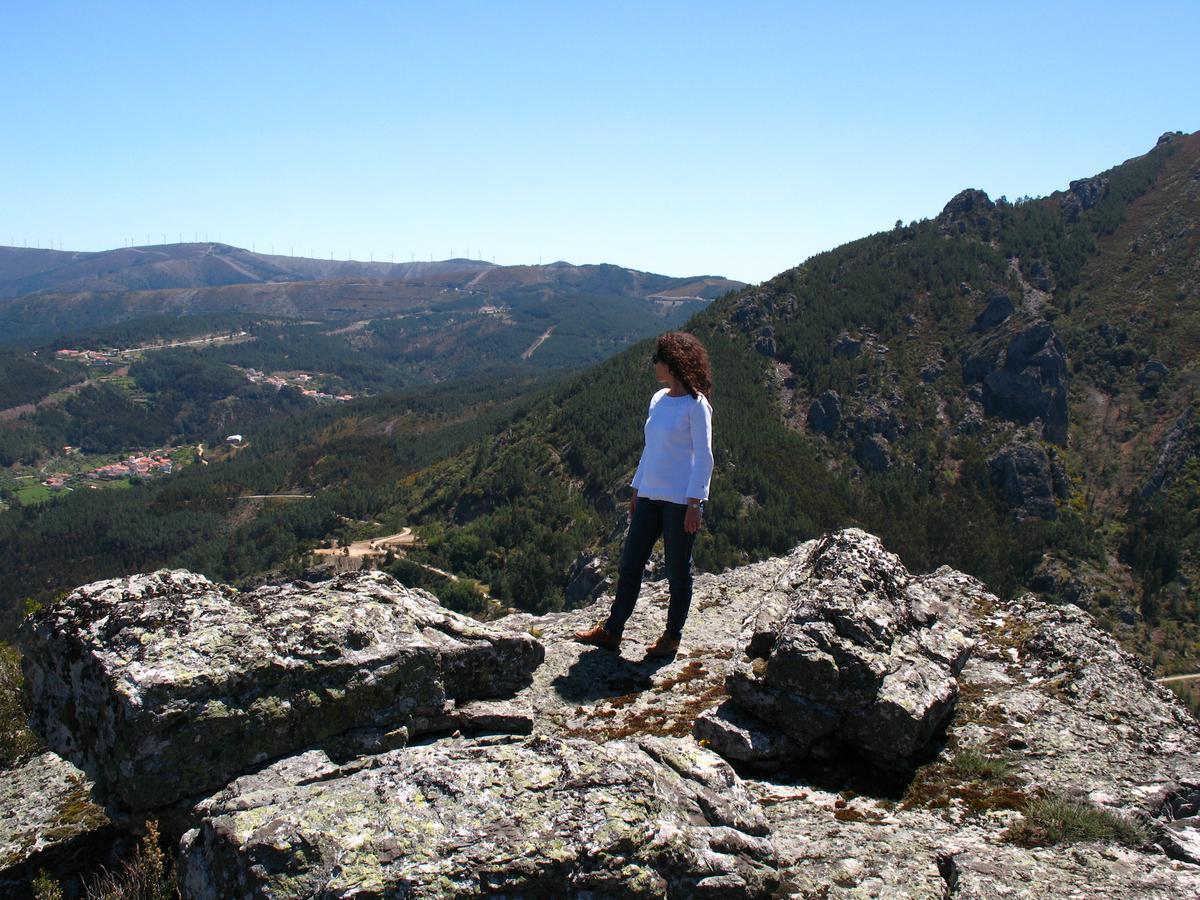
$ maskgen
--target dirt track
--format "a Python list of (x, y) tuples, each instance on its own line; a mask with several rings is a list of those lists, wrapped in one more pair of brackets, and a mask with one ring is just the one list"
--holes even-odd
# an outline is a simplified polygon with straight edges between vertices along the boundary
[(384, 556), (389, 549), (416, 545), (417, 539), (410, 528), (405, 528), (400, 532), (389, 536), (358, 541), (351, 543), (348, 548), (318, 548), (313, 552), (318, 555), (337, 556), (343, 557), (358, 558), (370, 556)]

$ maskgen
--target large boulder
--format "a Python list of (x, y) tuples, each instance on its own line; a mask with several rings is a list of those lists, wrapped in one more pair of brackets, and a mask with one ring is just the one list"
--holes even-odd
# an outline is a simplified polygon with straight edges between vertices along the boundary
[(20, 632), (33, 727), (51, 747), (94, 778), (98, 794), (131, 810), (149, 810), (220, 787), (247, 769), (318, 742), (363, 729), (390, 729), (393, 743), (404, 743), (410, 731), (441, 719), (449, 702), (506, 695), (524, 684), (545, 653), (530, 635), (487, 626), (441, 608), (430, 594), (406, 588), (383, 573), (354, 573), (325, 583), (267, 586), (245, 594), (186, 571), (163, 571), (86, 585), (27, 621)]
[(854, 449), (854, 459), (866, 470), (876, 472), (888, 472), (892, 467), (891, 444), (882, 434), (870, 434), (858, 439)]
[(343, 768), (314, 751), (238, 780), (198, 807), (204, 823), (183, 837), (180, 882), (185, 898), (349, 896), (442, 897), (503, 895), (513, 897), (768, 897), (778, 887), (775, 854), (761, 809), (726, 762), (688, 741), (652, 737), (600, 744), (588, 740), (539, 737), (516, 742), (447, 740), (379, 755)]
[(733, 701), (787, 736), (800, 754), (842, 743), (885, 766), (905, 765), (927, 748), (952, 711), (959, 692), (955, 678), (968, 656), (973, 643), (958, 626), (957, 604), (962, 594), (956, 583), (941, 580), (939, 576), (911, 577), (896, 555), (886, 552), (878, 539), (855, 528), (829, 535), (793, 558), (782, 599), (777, 595), (748, 618), (743, 635), (744, 655), (733, 663), (726, 683)]

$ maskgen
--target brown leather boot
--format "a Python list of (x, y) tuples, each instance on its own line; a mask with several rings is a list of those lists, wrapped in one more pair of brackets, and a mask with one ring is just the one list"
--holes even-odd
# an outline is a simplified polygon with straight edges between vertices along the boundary
[(604, 622), (599, 622), (592, 629), (576, 631), (573, 638), (579, 642), (612, 651), (618, 650), (621, 642), (621, 635), (610, 633), (604, 626)]
[(664, 633), (654, 644), (648, 647), (645, 654), (646, 658), (657, 659), (670, 658), (676, 655), (680, 645), (680, 638)]

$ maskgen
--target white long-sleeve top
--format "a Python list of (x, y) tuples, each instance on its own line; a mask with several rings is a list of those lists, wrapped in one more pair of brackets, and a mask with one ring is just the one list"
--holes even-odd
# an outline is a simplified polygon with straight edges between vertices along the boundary
[(645, 447), (632, 483), (639, 496), (686, 505), (689, 498), (707, 500), (714, 461), (712, 450), (712, 408), (705, 395), (672, 397), (664, 387), (652, 397), (645, 426)]

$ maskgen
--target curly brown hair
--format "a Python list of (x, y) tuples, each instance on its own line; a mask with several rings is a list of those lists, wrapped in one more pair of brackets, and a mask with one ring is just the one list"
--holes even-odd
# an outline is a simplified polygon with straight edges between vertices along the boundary
[(706, 349), (693, 335), (682, 332), (668, 332), (657, 338), (655, 359), (664, 362), (673, 375), (678, 378), (687, 392), (693, 397), (703, 394), (711, 400), (712, 380), (709, 358)]

